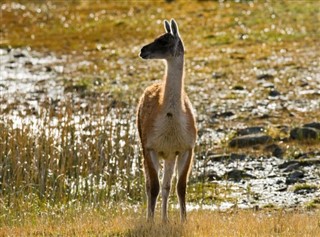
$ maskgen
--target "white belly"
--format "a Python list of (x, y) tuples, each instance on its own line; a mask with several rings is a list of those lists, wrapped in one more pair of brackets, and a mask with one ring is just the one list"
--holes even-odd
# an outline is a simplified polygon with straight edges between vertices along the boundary
[(158, 153), (162, 154), (164, 158), (171, 154), (176, 154), (184, 152), (188, 149), (193, 148), (194, 144), (194, 140), (193, 136), (189, 133), (187, 125), (187, 119), (183, 116), (169, 117), (165, 114), (159, 115), (155, 122), (154, 128), (152, 133), (147, 143), (147, 147), (154, 150)]

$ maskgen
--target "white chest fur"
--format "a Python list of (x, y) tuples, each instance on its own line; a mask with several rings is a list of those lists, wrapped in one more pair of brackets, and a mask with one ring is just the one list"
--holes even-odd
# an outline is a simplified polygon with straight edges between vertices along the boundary
[(170, 154), (173, 153), (177, 154), (182, 152), (193, 147), (193, 143), (192, 137), (188, 133), (188, 127), (186, 115), (182, 113), (167, 113), (159, 114), (156, 119), (154, 125), (152, 134), (148, 140), (148, 143), (147, 147), (152, 149), (159, 153), (162, 153), (165, 158)]

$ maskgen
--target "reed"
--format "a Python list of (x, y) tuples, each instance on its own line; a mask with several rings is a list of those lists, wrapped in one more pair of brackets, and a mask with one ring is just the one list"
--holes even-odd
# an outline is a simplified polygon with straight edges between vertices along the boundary
[(96, 110), (101, 105), (93, 106), (86, 114), (74, 109), (72, 103), (65, 103), (58, 108), (54, 108), (57, 112), (46, 110), (42, 110), (39, 118), (13, 118), (7, 117), (0, 120), (0, 196), (3, 206), (11, 207), (20, 205), (22, 201), (32, 201), (35, 196), (44, 203), (53, 204), (57, 203), (64, 204), (77, 200), (89, 204), (96, 205), (100, 203), (110, 203), (120, 200), (130, 202), (141, 196), (142, 188), (142, 177), (140, 157), (136, 139), (135, 124), (124, 109), (114, 108), (105, 113), (104, 109)]

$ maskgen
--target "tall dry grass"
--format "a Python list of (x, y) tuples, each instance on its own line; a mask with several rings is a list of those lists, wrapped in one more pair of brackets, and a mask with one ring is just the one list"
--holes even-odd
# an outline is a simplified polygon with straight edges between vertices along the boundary
[[(145, 202), (144, 181), (140, 149), (135, 122), (135, 111), (133, 106), (127, 108), (118, 101), (111, 100), (105, 97), (86, 99), (90, 102), (74, 102), (79, 99), (76, 95), (71, 98), (57, 102), (47, 102), (47, 109), (42, 108), (33, 116), (23, 116), (5, 115), (0, 120), (0, 225), (14, 225), (26, 219), (32, 218), (40, 213), (47, 213), (70, 209), (105, 207), (112, 208), (122, 203), (130, 206), (139, 203), (139, 205)], [(201, 203), (206, 199), (213, 203), (217, 201), (214, 196), (218, 196), (225, 191), (225, 187), (220, 188), (215, 184), (211, 185), (206, 183), (205, 176), (199, 179), (194, 175), (188, 188), (189, 196), (189, 201)], [(194, 172), (204, 172), (202, 163), (194, 165)], [(198, 159), (202, 156), (207, 147), (202, 145), (198, 150)], [(178, 203), (173, 189), (171, 202)]]
[(69, 100), (47, 110), (42, 109), (39, 113), (39, 117), (5, 117), (0, 120), (0, 188), (1, 208), (17, 208), (25, 203), (37, 204), (36, 200), (47, 205), (56, 203), (65, 204), (76, 201), (94, 205), (105, 203), (111, 204), (118, 201), (138, 201), (142, 198), (143, 175), (141, 171), (141, 164), (135, 126), (134, 118), (131, 114), (135, 111), (110, 107), (101, 109), (104, 105), (100, 101), (89, 105), (85, 113), (78, 108)]

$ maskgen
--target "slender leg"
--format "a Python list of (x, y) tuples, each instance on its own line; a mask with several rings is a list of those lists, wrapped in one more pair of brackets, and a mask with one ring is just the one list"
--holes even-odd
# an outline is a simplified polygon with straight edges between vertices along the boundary
[(153, 150), (147, 150), (143, 152), (144, 154), (144, 166), (146, 182), (147, 206), (148, 204), (147, 217), (148, 221), (152, 221), (154, 217), (154, 213), (157, 199), (159, 192), (160, 187), (159, 182), (158, 173), (159, 167), (159, 163), (158, 158), (156, 154)]
[(168, 220), (168, 210), (167, 212), (168, 206), (168, 199), (170, 192), (171, 187), (172, 177), (174, 170), (176, 158), (175, 156), (167, 158), (164, 162), (164, 171), (162, 183), (162, 220), (163, 222), (167, 222)]
[(185, 222), (186, 220), (186, 186), (189, 173), (193, 157), (193, 150), (191, 149), (180, 155), (179, 156), (177, 162), (178, 177), (177, 188), (177, 193), (179, 200), (180, 208), (180, 212), (181, 222)]

